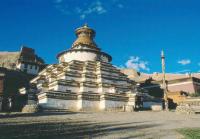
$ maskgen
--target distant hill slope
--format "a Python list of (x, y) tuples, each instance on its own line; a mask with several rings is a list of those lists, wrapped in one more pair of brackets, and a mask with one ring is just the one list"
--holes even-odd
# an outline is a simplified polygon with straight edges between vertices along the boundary
[[(124, 68), (125, 69), (121, 69), (121, 73), (122, 72), (127, 75), (130, 79), (140, 83), (144, 82), (149, 79), (151, 78), (154, 81), (162, 81), (163, 77), (163, 74), (162, 73), (158, 73), (156, 72), (151, 74), (139, 72), (135, 71), (137, 70), (132, 69), (128, 69)], [(188, 73), (184, 74), (172, 73), (166, 73), (165, 76), (166, 80), (169, 81), (174, 80), (181, 79), (189, 77), (193, 77), (198, 78), (200, 79), (200, 73)]]
[(13, 69), (15, 66), (19, 57), (20, 52), (0, 52), (0, 67), (4, 67), (9, 69)]

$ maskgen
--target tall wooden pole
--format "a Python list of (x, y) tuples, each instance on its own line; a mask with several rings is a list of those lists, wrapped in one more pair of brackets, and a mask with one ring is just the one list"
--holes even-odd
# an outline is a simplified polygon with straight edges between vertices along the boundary
[(162, 49), (161, 54), (162, 68), (163, 79), (163, 83), (162, 87), (164, 92), (164, 100), (165, 110), (168, 111), (169, 109), (168, 99), (167, 92), (166, 80), (165, 75), (165, 59), (164, 52)]

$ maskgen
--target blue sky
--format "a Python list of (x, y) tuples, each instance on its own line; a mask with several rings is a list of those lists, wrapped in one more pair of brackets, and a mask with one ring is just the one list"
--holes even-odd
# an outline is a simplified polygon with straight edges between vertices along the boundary
[(74, 30), (86, 23), (91, 27), (96, 30), (97, 34), (95, 39), (97, 44), (104, 51), (112, 55), (113, 59), (112, 63), (120, 67), (136, 68), (140, 71), (149, 73), (161, 71), (160, 56), (160, 51), (163, 49), (166, 55), (166, 68), (167, 72), (179, 73), (190, 72), (198, 72), (200, 68), (200, 57), (199, 53), (200, 47), (200, 0), (0, 0), (0, 51), (19, 51), (21, 44), (34, 48), (39, 55), (44, 58), (47, 63), (57, 63), (56, 56), (59, 52), (70, 48), (72, 43), (75, 39)]

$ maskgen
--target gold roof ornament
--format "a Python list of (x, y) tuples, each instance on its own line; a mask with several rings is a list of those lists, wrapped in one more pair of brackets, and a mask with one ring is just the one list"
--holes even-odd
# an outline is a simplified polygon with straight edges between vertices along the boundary
[(76, 29), (75, 31), (77, 38), (73, 44), (72, 43), (72, 48), (73, 48), (80, 45), (84, 45), (89, 47), (92, 48), (99, 50), (99, 49), (93, 39), (94, 39), (95, 35), (96, 34), (94, 30), (87, 26), (89, 25), (85, 24), (83, 24), (85, 25), (81, 27)]
[(86, 28), (88, 28), (88, 24), (86, 22), (83, 27)]
[[(86, 24), (85, 24), (81, 27), (76, 29), (75, 32), (77, 38), (73, 43), (70, 49), (62, 52), (57, 55), (59, 62), (69, 62), (73, 60), (82, 61), (97, 61), (110, 62), (112, 59), (112, 57), (108, 54), (104, 52), (103, 53), (99, 47), (98, 49), (98, 47), (94, 40), (95, 34), (96, 34), (95, 31)], [(72, 53), (73, 53), (73, 55), (69, 55)], [(80, 58), (83, 56), (85, 58)], [(77, 53), (78, 52), (80, 53)], [(86, 55), (88, 56), (85, 56)]]

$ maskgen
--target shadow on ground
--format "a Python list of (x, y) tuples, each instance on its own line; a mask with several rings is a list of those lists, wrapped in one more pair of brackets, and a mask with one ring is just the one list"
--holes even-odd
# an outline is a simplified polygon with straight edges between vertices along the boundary
[[(142, 124), (134, 123), (101, 123), (85, 121), (74, 121), (70, 119), (55, 120), (55, 119), (51, 120), (51, 118), (45, 120), (37, 121), (32, 120), (24, 122), (17, 122), (17, 118), (16, 117), (16, 121), (8, 122), (1, 122), (0, 125), (0, 138), (3, 139), (25, 139), (23, 138), (30, 139), (65, 139), (67, 138), (72, 139), (76, 138), (85, 139), (97, 137), (100, 137), (112, 134), (125, 134), (125, 132), (135, 132), (138, 130), (145, 129), (157, 126), (159, 126), (155, 124), (151, 124), (141, 123)], [(140, 136), (142, 135), (132, 135), (128, 137), (125, 138), (141, 137)], [(36, 115), (32, 115), (33, 119)], [(27, 116), (31, 117), (31, 114)], [(24, 117), (19, 117), (22, 118)]]
[(2, 114), (1, 113), (0, 118), (10, 118), (25, 117), (36, 117), (43, 116), (47, 116), (52, 115), (50, 116), (55, 115), (62, 115), (73, 114), (77, 114), (77, 112), (65, 111), (61, 112), (47, 112), (33, 113), (15, 113), (17, 114), (9, 113)]

